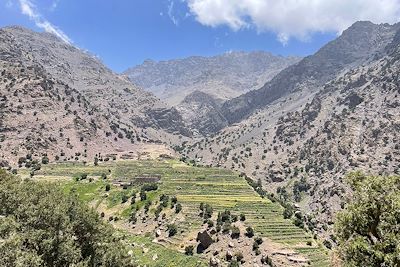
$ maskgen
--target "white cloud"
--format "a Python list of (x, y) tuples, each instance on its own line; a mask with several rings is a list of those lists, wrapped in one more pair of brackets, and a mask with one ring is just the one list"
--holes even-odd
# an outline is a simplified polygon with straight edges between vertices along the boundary
[(167, 13), (170, 19), (173, 23), (174, 25), (178, 26), (179, 24), (179, 20), (175, 17), (174, 12), (174, 2), (175, 1), (171, 0), (169, 2), (168, 8), (168, 12)]
[(43, 17), (37, 10), (36, 6), (29, 0), (19, 0), (19, 2), (22, 14), (26, 15), (34, 22), (36, 26), (46, 31), (55, 35), (65, 42), (69, 44), (73, 43), (72, 42), (72, 41), (64, 32), (44, 18)]
[(400, 0), (184, 0), (197, 21), (204, 25), (214, 27), (222, 25), (226, 25), (235, 31), (245, 28), (254, 28), (259, 32), (271, 31), (276, 33), (278, 40), (284, 44), (288, 42), (292, 37), (302, 40), (307, 40), (313, 32), (335, 32), (340, 33), (356, 21), (361, 20), (369, 20), (375, 23), (394, 23), (400, 20)]

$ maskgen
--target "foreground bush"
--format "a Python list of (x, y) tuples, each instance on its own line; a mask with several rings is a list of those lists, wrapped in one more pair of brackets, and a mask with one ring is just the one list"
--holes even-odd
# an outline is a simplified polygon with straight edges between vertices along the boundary
[(353, 191), (353, 199), (347, 206), (343, 212), (339, 213), (335, 225), (335, 229), (339, 244), (339, 252), (346, 266), (400, 266), (400, 203), (400, 176), (392, 177), (370, 176), (366, 176), (360, 173), (354, 173), (348, 176), (349, 183)]
[(115, 234), (112, 227), (102, 222), (97, 213), (80, 202), (75, 194), (65, 195), (56, 185), (29, 181), (23, 181), (11, 175), (0, 169), (0, 266), (89, 266), (133, 266), (131, 259), (121, 241)]

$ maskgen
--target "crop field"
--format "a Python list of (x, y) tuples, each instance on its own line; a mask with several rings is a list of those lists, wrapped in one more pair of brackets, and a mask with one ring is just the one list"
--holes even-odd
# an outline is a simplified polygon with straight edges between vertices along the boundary
[[(101, 204), (114, 211), (119, 216), (126, 219), (129, 215), (132, 207), (128, 205), (121, 205), (122, 196), (130, 197), (140, 190), (140, 185), (134, 185), (125, 189), (119, 186), (113, 186), (105, 197), (105, 187), (113, 181), (134, 181), (135, 177), (143, 175), (161, 175), (158, 191), (149, 192), (147, 201), (156, 199), (162, 194), (176, 196), (183, 209), (182, 213), (185, 217), (184, 221), (178, 225), (180, 234), (170, 239), (170, 247), (165, 247), (152, 243), (149, 238), (142, 236), (132, 236), (131, 238), (142, 242), (150, 248), (151, 252), (144, 254), (137, 248), (133, 249), (136, 257), (142, 257), (147, 266), (162, 266), (152, 259), (147, 258), (156, 254), (158, 259), (164, 259), (160, 262), (171, 261), (169, 266), (202, 266), (203, 262), (197, 257), (189, 257), (180, 252), (173, 251), (180, 256), (172, 256), (168, 259), (163, 258), (172, 247), (181, 249), (188, 236), (201, 227), (202, 222), (198, 216), (200, 203), (206, 203), (212, 206), (214, 213), (228, 209), (234, 214), (238, 215), (242, 213), (246, 216), (245, 224), (254, 228), (256, 234), (304, 255), (311, 261), (311, 266), (329, 266), (329, 259), (327, 250), (305, 230), (297, 227), (290, 220), (282, 218), (283, 209), (280, 205), (258, 195), (243, 177), (229, 170), (214, 168), (189, 166), (184, 163), (175, 160), (127, 161), (100, 162), (98, 166), (77, 163), (64, 163), (43, 165), (40, 171), (35, 172), (35, 179), (60, 182), (66, 192), (75, 191), (83, 201), (90, 203), (95, 207)], [(137, 201), (133, 207), (139, 209), (145, 204), (141, 201)], [(76, 180), (83, 174), (87, 175), (85, 182)], [(29, 173), (20, 172), (20, 175), (28, 177)], [(106, 175), (108, 179), (101, 179), (102, 175)]]

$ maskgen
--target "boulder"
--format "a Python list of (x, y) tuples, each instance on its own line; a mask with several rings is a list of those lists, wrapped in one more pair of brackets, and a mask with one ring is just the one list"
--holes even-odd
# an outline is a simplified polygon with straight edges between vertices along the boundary
[(161, 230), (159, 229), (157, 229), (155, 233), (156, 237), (160, 237), (161, 235)]
[(227, 261), (231, 261), (233, 257), (233, 255), (232, 251), (229, 251), (229, 249), (226, 253), (226, 259)]
[(219, 259), (215, 257), (211, 257), (210, 259), (209, 266), (212, 267), (219, 267), (220, 265), (220, 261)]
[(203, 231), (205, 232), (199, 232), (197, 236), (197, 241), (200, 242), (199, 246), (204, 250), (208, 248), (213, 242), (213, 240), (207, 231)]

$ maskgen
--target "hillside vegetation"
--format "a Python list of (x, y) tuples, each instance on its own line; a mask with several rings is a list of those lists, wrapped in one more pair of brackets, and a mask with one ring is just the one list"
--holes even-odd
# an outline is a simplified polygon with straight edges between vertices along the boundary
[[(53, 181), (60, 184), (66, 193), (75, 192), (79, 198), (97, 210), (103, 218), (122, 231), (131, 234), (135, 243), (145, 242), (146, 254), (141, 247), (139, 255), (135, 249), (135, 257), (150, 260), (150, 266), (156, 266), (160, 259), (165, 259), (165, 250), (179, 250), (180, 257), (175, 257), (174, 262), (180, 259), (185, 260), (184, 253), (193, 254), (185, 250), (193, 248), (195, 256), (190, 256), (194, 264), (213, 260), (225, 265), (236, 259), (235, 253), (242, 252), (244, 257), (238, 259), (246, 267), (254, 260), (260, 263), (268, 258), (276, 266), (301, 266), (305, 263), (309, 263), (313, 266), (329, 266), (328, 251), (322, 247), (321, 242), (303, 229), (300, 223), (284, 218), (284, 208), (277, 202), (261, 196), (248, 183), (245, 178), (231, 171), (217, 168), (197, 167), (174, 160), (147, 160), (145, 161), (124, 161), (102, 162), (96, 166), (77, 163), (60, 163), (44, 165), (34, 174), (33, 179), (40, 181)], [(202, 242), (196, 239), (197, 233), (206, 231), (213, 241), (206, 247), (202, 247)], [(158, 183), (142, 184), (140, 179), (160, 174), (161, 179)], [(30, 177), (29, 170), (19, 170), (22, 177)], [(164, 251), (157, 246), (164, 247)], [(227, 258), (226, 254), (233, 255)], [(257, 241), (261, 244), (254, 245)]]
[(0, 170), (0, 266), (7, 266), (111, 266), (134, 266), (133, 259), (128, 253), (127, 247), (120, 236), (116, 235), (112, 228), (101, 220), (98, 214), (88, 207), (80, 202), (74, 193), (65, 194), (55, 185), (42, 182), (24, 181), (7, 174), (4, 170)]

